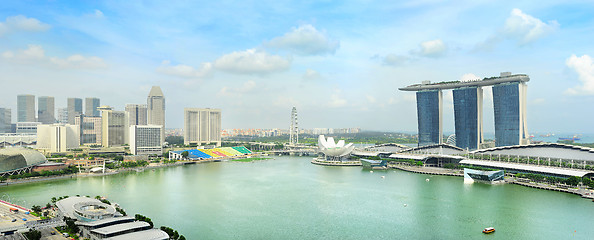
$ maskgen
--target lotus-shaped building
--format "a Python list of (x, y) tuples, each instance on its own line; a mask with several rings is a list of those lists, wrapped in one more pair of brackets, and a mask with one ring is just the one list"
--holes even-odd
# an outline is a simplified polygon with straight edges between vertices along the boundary
[(324, 135), (320, 135), (318, 139), (318, 145), (321, 152), (325, 154), (326, 160), (341, 160), (347, 156), (352, 152), (354, 148), (353, 143), (345, 144), (345, 140), (339, 140), (338, 143), (335, 143), (333, 137), (329, 137), (326, 139)]

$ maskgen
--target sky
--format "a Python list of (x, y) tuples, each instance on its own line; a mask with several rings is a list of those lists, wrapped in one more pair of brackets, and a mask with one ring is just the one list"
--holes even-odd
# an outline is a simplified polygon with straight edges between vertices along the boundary
[[(16, 95), (55, 96), (56, 108), (65, 107), (67, 97), (99, 97), (102, 103), (123, 111), (127, 103), (144, 103), (152, 85), (160, 86), (166, 98), (166, 128), (183, 127), (183, 108), (222, 108), (222, 128), (289, 128), (291, 108), (297, 107), (300, 128), (336, 128), (359, 127), (365, 130), (417, 132), (415, 92), (401, 92), (398, 88), (428, 80), (432, 82), (481, 79), (485, 77), (499, 76), (500, 72), (524, 73), (530, 76), (527, 99), (528, 129), (531, 134), (558, 133), (594, 133), (594, 13), (594, 3), (585, 1), (349, 1), (71, 1), (6, 1), (0, 4), (0, 107), (12, 108), (13, 121), (16, 120)], [(444, 94), (444, 132), (454, 132), (452, 93), (447, 90)], [(484, 132), (494, 132), (491, 89), (485, 88)]]

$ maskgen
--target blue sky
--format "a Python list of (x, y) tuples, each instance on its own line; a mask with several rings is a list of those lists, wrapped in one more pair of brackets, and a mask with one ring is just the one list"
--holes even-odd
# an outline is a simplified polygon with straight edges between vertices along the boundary
[[(151, 85), (160, 85), (167, 99), (167, 128), (182, 127), (183, 107), (206, 107), (221, 108), (223, 112), (223, 128), (288, 128), (291, 108), (297, 106), (301, 127), (360, 127), (367, 130), (416, 131), (416, 111), (414, 93), (400, 92), (397, 88), (426, 80), (435, 81), (462, 80), (495, 76), (504, 71), (527, 74), (532, 78), (528, 85), (528, 128), (531, 133), (559, 132), (574, 133), (594, 133), (591, 122), (594, 117), (594, 43), (594, 4), (586, 1), (410, 1), (217, 1), (209, 2), (187, 1), (4, 1), (0, 9), (0, 107), (10, 107), (16, 117), (16, 94), (56, 97), (56, 107), (66, 107), (66, 97), (99, 97), (102, 103), (123, 110), (126, 103), (145, 103)], [(444, 131), (453, 131), (453, 111), (450, 92), (444, 92)], [(493, 131), (491, 89), (485, 89), (485, 131)]]

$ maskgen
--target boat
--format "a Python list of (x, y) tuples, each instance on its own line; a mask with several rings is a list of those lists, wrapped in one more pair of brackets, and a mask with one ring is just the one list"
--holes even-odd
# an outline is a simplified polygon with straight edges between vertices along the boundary
[(492, 227), (487, 227), (489, 228), (485, 228), (482, 232), (486, 234), (489, 234), (495, 232), (495, 229)]

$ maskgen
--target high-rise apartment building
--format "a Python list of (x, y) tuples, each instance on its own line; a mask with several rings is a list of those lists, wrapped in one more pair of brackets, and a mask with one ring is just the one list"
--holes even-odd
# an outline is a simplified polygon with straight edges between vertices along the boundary
[(87, 116), (100, 116), (100, 112), (98, 109), (100, 106), (100, 99), (98, 98), (85, 98), (85, 113), (83, 113)]
[(191, 144), (205, 144), (216, 143), (219, 147), (221, 144), (221, 109), (199, 108), (184, 108), (184, 144), (188, 145)]
[(129, 124), (130, 126), (135, 125), (147, 125), (147, 105), (143, 104), (126, 104), (125, 109), (126, 113), (127, 111), (129, 115)]
[(0, 108), (0, 133), (10, 133), (13, 131), (11, 130), (12, 118), (11, 109), (9, 108)]
[(98, 116), (92, 116), (80, 115), (75, 118), (75, 124), (79, 128), (80, 138), (80, 145), (102, 145), (102, 117)]
[(44, 124), (52, 124), (56, 122), (55, 115), (54, 97), (45, 96), (42, 96), (38, 97), (38, 122), (40, 122)]
[(492, 86), (493, 94), (493, 100), (495, 123), (495, 146), (504, 146), (528, 144), (528, 138), (526, 112), (526, 91), (527, 87), (525, 83), (521, 82), (512, 82), (508, 83), (503, 83)]
[(67, 124), (68, 122), (68, 108), (58, 108), (57, 113), (57, 119), (56, 119), (58, 123)]
[(107, 147), (120, 146), (128, 143), (129, 125), (128, 114), (124, 111), (114, 111), (111, 107), (107, 106), (102, 106), (98, 109), (101, 111), (102, 123), (102, 134), (101, 132), (102, 146)]
[(17, 98), (17, 122), (36, 122), (35, 103), (35, 97), (34, 95), (30, 95), (26, 94), (28, 95), (18, 95)]
[(440, 90), (426, 90), (416, 92), (418, 120), (418, 130), (419, 134), (418, 139), (418, 146), (423, 146), (427, 145), (440, 144), (442, 141), (442, 91)]
[(75, 149), (79, 147), (79, 130), (76, 125), (62, 124), (43, 124), (38, 126), (37, 133), (37, 149), (44, 150), (53, 153), (65, 152), (69, 150)]
[(453, 90), (454, 115), (455, 119), (455, 126), (456, 146), (464, 149), (473, 150), (478, 149), (483, 140), (482, 108), (483, 102), (483, 91), (481, 87), (464, 87)]
[(68, 123), (72, 125), (74, 125), (75, 121), (75, 117), (80, 115), (83, 114), (82, 109), (82, 99), (80, 98), (69, 98), (67, 99), (68, 117)]
[(151, 89), (147, 99), (147, 119), (148, 117), (147, 123), (151, 125), (161, 125), (165, 127), (165, 98), (159, 86), (153, 86)]
[(133, 155), (162, 155), (162, 151), (163, 145), (162, 136), (164, 133), (164, 129), (162, 125), (131, 125), (129, 134), (130, 138), (130, 150)]

